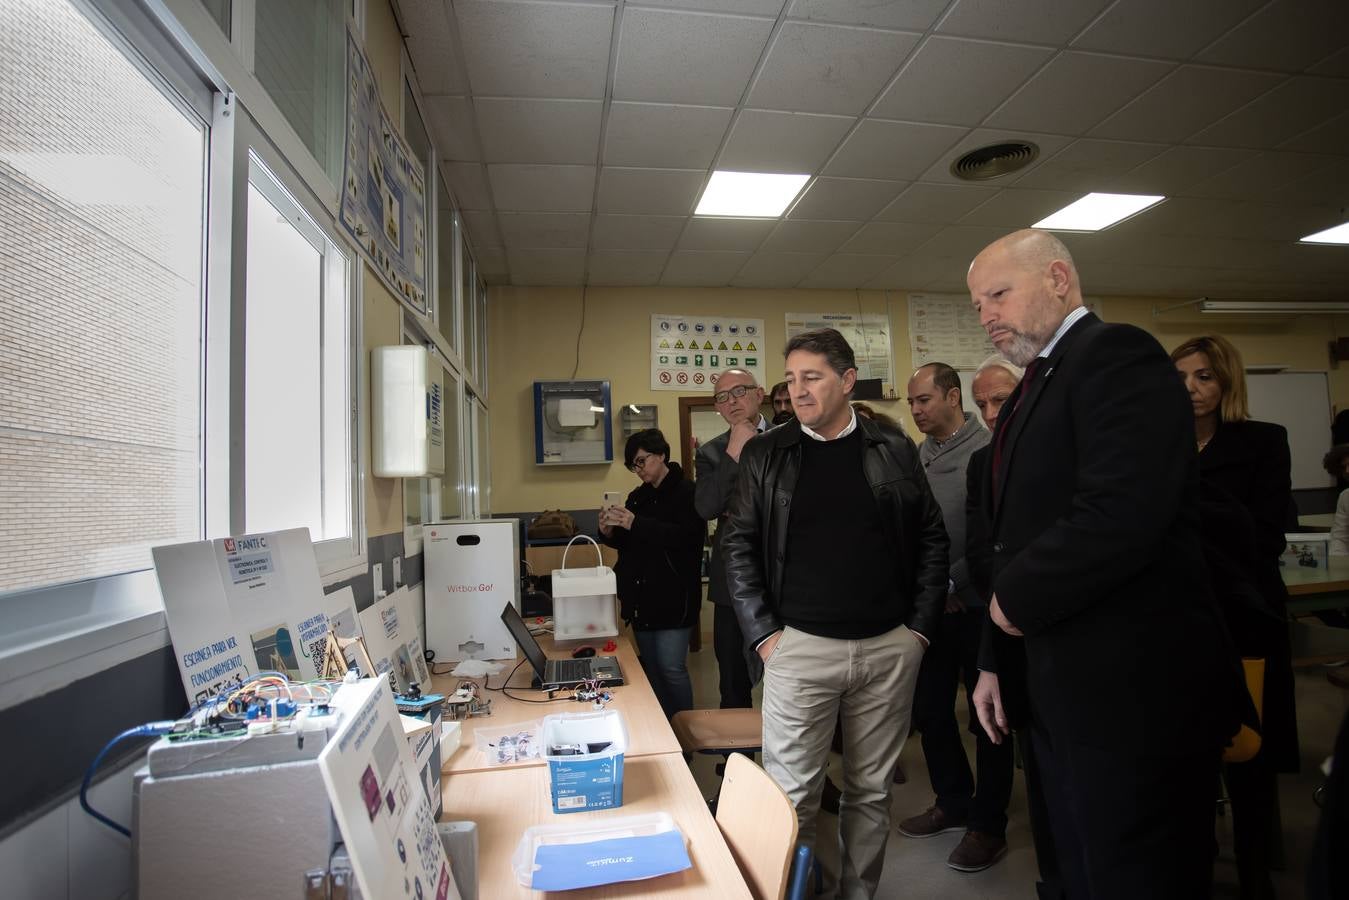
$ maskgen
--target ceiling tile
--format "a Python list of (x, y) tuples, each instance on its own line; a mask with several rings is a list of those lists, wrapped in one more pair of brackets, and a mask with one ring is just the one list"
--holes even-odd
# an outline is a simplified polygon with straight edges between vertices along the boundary
[(1349, 146), (1349, 112), (1320, 126), (1303, 133), (1280, 144), (1278, 149), (1331, 154), (1344, 154)]
[(590, 222), (589, 213), (501, 213), (498, 217), (498, 223), (506, 246), (511, 249), (548, 248), (586, 248)]
[(955, 6), (943, 19), (936, 30), (943, 33), (986, 38), (1062, 45), (1077, 33), (1109, 4), (1112, 0), (1019, 0), (1015, 4), (1003, 0), (958, 0)]
[(668, 251), (636, 250), (598, 250), (590, 252), (587, 283), (595, 285), (654, 285), (658, 283), (669, 255)]
[(605, 92), (614, 10), (610, 6), (561, 3), (514, 2), (510, 0), (459, 0), (453, 5), (457, 15), (472, 92), (476, 95), (603, 99)]
[(601, 101), (583, 100), (551, 100), (479, 97), (474, 101), (486, 162), (491, 163), (529, 163), (567, 165), (592, 165), (596, 158), (603, 105)]
[(1273, 73), (1183, 65), (1090, 131), (1093, 137), (1098, 137), (1178, 143), (1251, 101), (1280, 83), (1285, 77)]
[(475, 258), (478, 266), (478, 270), (487, 279), (498, 279), (509, 274), (509, 264), (506, 249), (499, 247), (478, 248)]
[(557, 166), (501, 164), (487, 167), (497, 210), (556, 212), (576, 211), (587, 212), (591, 209), (594, 188), (595, 168), (587, 166)]
[(988, 126), (1043, 131), (1064, 134), (1082, 134), (1164, 76), (1175, 65), (1167, 62), (1076, 52), (1062, 52), (1043, 68), (986, 121)]
[(934, 22), (937, 16), (948, 4), (950, 0), (903, 0), (899, 2), (858, 2), (854, 0), (792, 0), (788, 13), (790, 18), (855, 25), (926, 31)]
[(677, 251), (671, 255), (663, 274), (660, 283), (667, 286), (722, 286), (728, 284), (752, 254), (745, 252), (720, 251), (711, 252)]
[(927, 288), (940, 280), (953, 282), (960, 292), (964, 291), (963, 279), (969, 265), (969, 260), (963, 260), (930, 257), (924, 254), (901, 259), (885, 269), (863, 286), (872, 289), (918, 289)]
[(705, 251), (722, 250), (756, 250), (776, 224), (776, 219), (745, 219), (695, 216), (688, 223), (677, 245), (680, 250)]
[(626, 169), (605, 166), (601, 171), (597, 205), (598, 212), (652, 215), (690, 215), (707, 176), (707, 172), (660, 169)]
[(731, 108), (616, 102), (611, 105), (605, 136), (604, 161), (606, 165), (672, 168), (706, 168), (710, 166), (734, 112)]
[(1179, 59), (1187, 59), (1263, 4), (1267, 0), (1187, 0), (1183, 4), (1171, 0), (1130, 0), (1115, 4), (1073, 41), (1073, 48)]
[(1304, 132), (1317, 127), (1344, 112), (1349, 106), (1349, 80), (1304, 76), (1290, 79), (1217, 123), (1193, 136), (1189, 143), (1258, 148), (1271, 148)]
[(1342, 157), (1337, 163), (1319, 167), (1300, 176), (1281, 186), (1277, 202), (1295, 204), (1314, 207), (1328, 205), (1341, 211), (1341, 221), (1344, 221), (1343, 209), (1349, 206), (1349, 167), (1344, 166)]
[(650, 6), (727, 13), (764, 16), (776, 18), (784, 5), (784, 0), (638, 0), (642, 6)]
[(1079, 198), (1079, 193), (1051, 190), (1039, 190), (1011, 188), (1003, 190), (960, 220), (961, 225), (984, 225), (1012, 229), (1028, 227)]
[(919, 40), (919, 35), (790, 21), (778, 32), (749, 97), (750, 106), (795, 111), (859, 115), (865, 110)]
[[(987, 128), (981, 128), (968, 133), (949, 149), (921, 176), (920, 181), (967, 185), (971, 183), (950, 173), (950, 165), (963, 155), (977, 148), (1004, 142), (1028, 142), (1036, 145), (1040, 151), (1035, 161), (1019, 173), (1023, 175), (1032, 171), (1072, 141), (1071, 138), (1058, 135)], [(1010, 183), (1018, 177), (1018, 173), (1011, 173), (983, 184), (1000, 187)]]
[(872, 115), (886, 118), (960, 125), (977, 125), (1053, 54), (1050, 49), (934, 36), (925, 41), (872, 111)]
[(1117, 179), (1166, 150), (1165, 145), (1089, 139), (1076, 141), (1017, 180), (1014, 185), (1019, 188), (1039, 188), (1087, 192), (1116, 190)]
[(919, 183), (909, 187), (875, 217), (879, 221), (908, 222), (943, 224), (953, 224), (967, 212), (997, 193), (997, 188), (972, 185), (950, 185)]
[(1204, 61), (1230, 65), (1300, 72), (1349, 45), (1349, 5), (1340, 0), (1275, 0), (1200, 53), (1198, 58)]
[(481, 157), (474, 113), (471, 100), (466, 97), (428, 95), (423, 98), (430, 130), (441, 158), (458, 161), (479, 161)]
[(405, 42), (417, 76), (417, 81), (423, 94), (463, 94), (469, 89), (457, 60), (458, 56), (445, 12), (445, 5), (438, 3), (411, 3), (401, 5), (399, 11)]
[(491, 209), (492, 205), (485, 167), (479, 163), (465, 162), (443, 162), (441, 167), (459, 207), (463, 209)]
[(581, 249), (525, 249), (527, 250), (507, 250), (511, 283), (518, 285), (574, 285), (582, 283), (586, 259), (585, 251)]
[(1308, 74), (1313, 74), (1343, 77), (1349, 77), (1349, 46), (1331, 54), (1308, 70)]
[(766, 251), (761, 250), (750, 258), (731, 281), (732, 286), (764, 288), (785, 288), (794, 286), (825, 259), (827, 254), (823, 252), (806, 253)]
[(905, 182), (822, 177), (815, 180), (788, 214), (790, 219), (854, 220), (865, 221), (870, 219), (905, 187)]
[(798, 284), (803, 288), (846, 289), (859, 288), (895, 262), (895, 255), (869, 255), (837, 253), (828, 257)]
[(765, 251), (772, 251), (796, 253), (817, 253), (822, 254), (833, 252), (857, 231), (860, 225), (859, 221), (827, 221), (796, 219), (785, 219), (778, 223), (777, 227), (762, 244), (760, 255)]
[(944, 228), (917, 250), (914, 255), (920, 257), (940, 257), (964, 260), (965, 269), (978, 253), (994, 241), (1010, 233), (1011, 229), (1004, 227), (972, 226), (956, 225)]
[(591, 249), (642, 250), (656, 250), (667, 251), (674, 246), (688, 219), (684, 216), (650, 216), (601, 214), (596, 217), (591, 237)]
[(727, 144), (717, 162), (717, 169), (736, 171), (813, 174), (818, 171), (856, 120), (851, 117), (755, 110), (744, 110), (738, 116)]
[(613, 90), (613, 99), (732, 106), (739, 102), (774, 24), (771, 20), (630, 7), (623, 12)]
[(1316, 174), (1321, 168), (1342, 166), (1342, 160), (1307, 154), (1271, 151), (1259, 154), (1228, 169), (1192, 185), (1185, 193), (1193, 196), (1238, 199), (1278, 200), (1284, 186), (1302, 177)]
[(895, 256), (906, 254), (934, 235), (941, 226), (927, 224), (872, 222), (863, 226), (855, 235), (840, 248), (840, 253), (857, 254), (877, 254)]
[(496, 248), (504, 246), (495, 213), (487, 210), (469, 210), (460, 212), (472, 246), (476, 249), (485, 248)]
[(1209, 148), (1178, 146), (1170, 149), (1121, 176), (1116, 181), (1119, 190), (1124, 192), (1158, 194), (1169, 196), (1185, 193), (1191, 186), (1217, 173), (1222, 172), (1258, 155), (1258, 151), (1226, 148)]
[(824, 169), (830, 175), (853, 177), (913, 180), (940, 158), (944, 152), (968, 132), (963, 128), (941, 125), (916, 124), (875, 119), (864, 119)]

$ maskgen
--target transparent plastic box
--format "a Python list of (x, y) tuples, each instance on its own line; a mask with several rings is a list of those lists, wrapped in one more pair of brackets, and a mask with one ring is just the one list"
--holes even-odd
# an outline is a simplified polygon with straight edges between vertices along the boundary
[[(654, 813), (608, 818), (595, 821), (533, 826), (525, 830), (512, 856), (511, 863), (518, 882), (524, 887), (532, 887), (537, 850), (544, 845), (563, 845), (586, 844), (605, 840), (656, 835), (671, 831), (680, 832), (670, 814), (658, 812)], [(683, 839), (687, 848), (687, 838)]]

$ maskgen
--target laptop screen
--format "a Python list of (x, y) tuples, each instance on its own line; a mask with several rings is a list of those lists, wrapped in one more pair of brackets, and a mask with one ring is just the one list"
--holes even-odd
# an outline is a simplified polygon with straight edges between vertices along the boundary
[(531, 633), (513, 604), (507, 602), (501, 614), (501, 619), (524, 652), (534, 670), (541, 680), (544, 676), (546, 657), (537, 641)]

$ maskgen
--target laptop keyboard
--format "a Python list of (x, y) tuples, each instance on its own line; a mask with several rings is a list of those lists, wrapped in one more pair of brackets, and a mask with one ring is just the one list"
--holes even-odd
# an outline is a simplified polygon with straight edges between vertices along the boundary
[(558, 682), (584, 681), (590, 678), (592, 669), (589, 659), (571, 659), (569, 660), (557, 660), (554, 669)]

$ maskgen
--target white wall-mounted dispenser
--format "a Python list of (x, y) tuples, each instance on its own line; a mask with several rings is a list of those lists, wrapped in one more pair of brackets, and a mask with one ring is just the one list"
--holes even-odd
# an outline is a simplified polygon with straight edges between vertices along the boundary
[(371, 424), (372, 444), (371, 453), (372, 473), (378, 477), (421, 477), (428, 474), (427, 380), (428, 355), (425, 347), (414, 345), (374, 347), (371, 351), (370, 379), (372, 418)]

